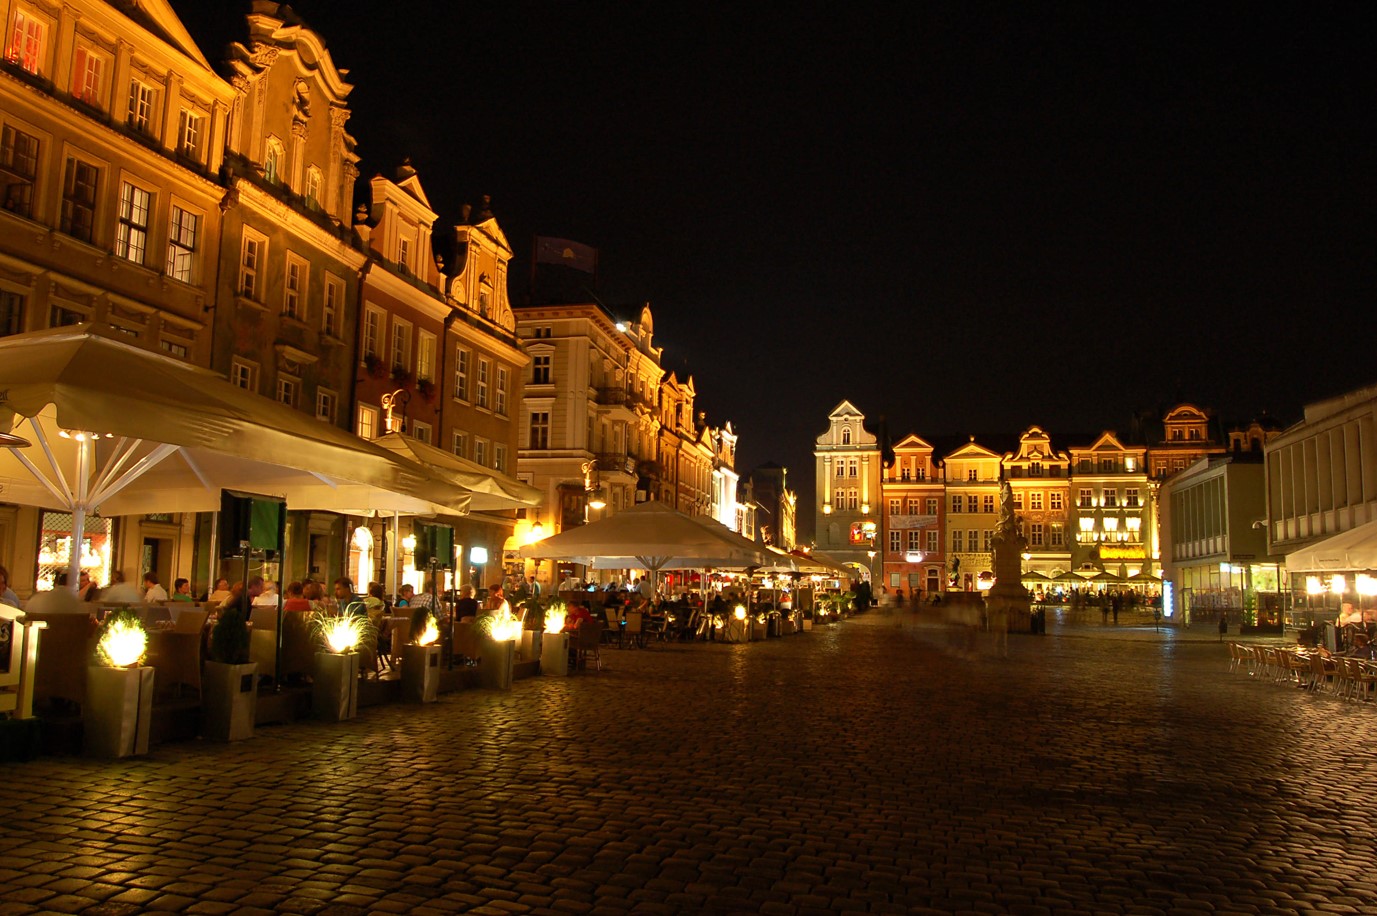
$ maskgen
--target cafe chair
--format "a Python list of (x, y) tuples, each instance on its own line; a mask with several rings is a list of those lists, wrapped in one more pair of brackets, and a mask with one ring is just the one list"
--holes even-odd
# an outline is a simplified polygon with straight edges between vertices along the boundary
[(593, 661), (596, 670), (601, 671), (601, 657), (600, 653), (601, 641), (604, 625), (601, 621), (585, 620), (580, 623), (576, 632), (575, 644), (576, 656), (576, 668), (586, 669), (589, 659)]
[(642, 612), (632, 611), (627, 613), (622, 634), (623, 645), (628, 642), (633, 646), (644, 648), (645, 642), (644, 620)]

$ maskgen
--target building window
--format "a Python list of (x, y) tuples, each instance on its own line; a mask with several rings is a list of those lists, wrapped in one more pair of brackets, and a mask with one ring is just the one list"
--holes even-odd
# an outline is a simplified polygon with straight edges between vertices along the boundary
[(1105, 490), (1103, 504), (1106, 507), (1118, 507), (1118, 495), (1116, 490)]
[(452, 448), (454, 454), (462, 458), (467, 457), (467, 433), (457, 431), (453, 433)]
[(1022, 510), (1024, 507), (1024, 494), (1020, 491), (1013, 491), (1011, 494), (1011, 499), (1014, 510)]
[(963, 504), (962, 496), (958, 495), (953, 495), (951, 499), (951, 512), (956, 513), (961, 513)]
[(78, 310), (66, 307), (62, 304), (55, 303), (50, 305), (49, 312), (49, 327), (53, 328), (73, 326), (89, 320), (89, 316)]
[(1087, 508), (1093, 507), (1093, 490), (1090, 488), (1079, 488), (1078, 507)]
[(83, 45), (78, 44), (74, 52), (71, 91), (74, 98), (90, 105), (100, 107), (102, 100), (101, 95), (104, 66), (104, 60), (99, 54)]
[(297, 406), (297, 401), (300, 384), (299, 380), (285, 375), (280, 374), (277, 381), (276, 398), (279, 402), (294, 408)]
[(323, 183), (322, 172), (318, 167), (312, 166), (307, 170), (304, 192), (304, 197), (307, 207), (317, 210), (321, 209), (320, 196)]
[(532, 366), (532, 384), (540, 385), (551, 383), (551, 364), (552, 356), (548, 355), (537, 355), (533, 357)]
[(1041, 523), (1031, 523), (1029, 527), (1029, 545), (1035, 547), (1040, 547), (1044, 545), (1044, 525)]
[(302, 321), (306, 321), (306, 294), (308, 265), (304, 260), (288, 252), (286, 260), (283, 307), (282, 314), (287, 317)]
[(366, 307), (363, 321), (363, 352), (366, 357), (380, 358), (381, 333), (384, 316), (382, 311), (371, 307)]
[(267, 142), (264, 164), (264, 179), (271, 184), (281, 184), (284, 179), (285, 151), (281, 142), (275, 138), (271, 138)]
[(99, 174), (98, 169), (78, 159), (69, 157), (66, 161), (64, 178), (60, 229), (66, 234), (88, 243), (92, 241)]
[(979, 496), (972, 494), (968, 494), (966, 498), (966, 512), (971, 513), (977, 513), (979, 510)]
[(477, 407), (488, 408), (489, 370), (489, 364), (488, 360), (480, 358), (478, 362), (476, 384), (476, 396), (475, 403)]
[(391, 365), (395, 368), (399, 368), (404, 372), (409, 372), (411, 368), (410, 359), (411, 355), (410, 350), (412, 327), (409, 323), (394, 317), (392, 327)]
[(28, 73), (39, 75), (43, 60), (44, 46), (46, 35), (46, 23), (29, 13), (21, 10), (15, 14), (15, 22), (7, 58)]
[(488, 444), (487, 440), (480, 438), (476, 438), (474, 444), (474, 462), (486, 467), (488, 462), (487, 451)]
[(841, 460), (837, 460), (836, 465), (836, 477), (840, 479), (845, 477), (845, 462)]
[(908, 533), (907, 542), (907, 549), (910, 551), (919, 551), (921, 548), (920, 541), (922, 532), (918, 529), (910, 529)]
[(413, 429), (412, 436), (418, 441), (427, 444), (431, 444), (432, 440), (432, 429), (431, 425), (420, 421), (413, 422)]
[(964, 548), (963, 533), (961, 529), (953, 529), (951, 532), (951, 551), (955, 553), (962, 552)]
[(852, 435), (850, 427), (844, 427), (841, 432), (841, 445), (850, 445), (852, 442)]
[(939, 531), (935, 528), (931, 528), (926, 531), (926, 551), (930, 554), (934, 554), (938, 552), (939, 548)]
[(507, 392), (508, 370), (504, 367), (498, 366), (496, 376), (495, 401), (494, 408), (496, 415), (507, 416)]
[(857, 478), (859, 475), (859, 462), (855, 459), (851, 459), (847, 461), (848, 478)]
[(338, 398), (335, 392), (322, 388), (317, 390), (315, 412), (315, 417), (332, 425), (336, 422)]
[(182, 108), (179, 113), (177, 152), (197, 162), (201, 161), (201, 152), (204, 133), (204, 117), (190, 109)]
[(435, 357), (436, 339), (434, 335), (420, 330), (418, 334), (418, 344), (416, 368), (416, 377), (418, 381), (423, 379), (433, 381), (435, 376)]
[(171, 339), (165, 337), (160, 342), (160, 347), (163, 351), (176, 358), (185, 360), (189, 357), (190, 348), (188, 344), (184, 342)]
[(341, 279), (327, 273), (324, 282), (324, 294), (322, 306), (322, 330), (324, 334), (334, 337), (338, 336), (339, 311), (342, 306), (344, 295), (344, 285)]
[(37, 139), (10, 126), (5, 126), (0, 134), (0, 179), (3, 183), (3, 208), (7, 211), (28, 218), (32, 218), (33, 192), (36, 181), (39, 147)]
[(121, 186), (119, 217), (116, 236), (115, 255), (139, 264), (144, 264), (147, 242), (149, 218), (151, 207), (151, 193), (125, 181)]
[(410, 257), (411, 239), (403, 237), (398, 239), (397, 262), (398, 271), (404, 275), (409, 275), (412, 273)]
[(984, 513), (991, 514), (996, 511), (995, 502), (995, 496), (992, 494), (985, 494), (982, 498), (982, 510)]
[(470, 351), (460, 347), (456, 349), (455, 371), (453, 394), (457, 400), (467, 401), (469, 397), (469, 391)]
[(26, 300), (24, 295), (10, 290), (0, 289), (0, 336), (7, 336), (20, 333), (24, 330), (24, 315)]
[(1052, 523), (1050, 531), (1050, 546), (1056, 548), (1064, 546), (1064, 529), (1062, 525), (1058, 523)]
[(246, 226), (242, 237), (238, 287), (239, 295), (253, 301), (260, 301), (262, 293), (260, 275), (266, 255), (267, 244), (266, 239), (253, 233)]
[(132, 129), (146, 135), (152, 132), (152, 116), (154, 96), (154, 91), (152, 87), (134, 78), (130, 83), (130, 88), (126, 124)]
[(357, 419), (357, 435), (364, 439), (371, 439), (375, 437), (378, 429), (379, 413), (378, 409), (368, 405), (360, 404), (358, 408)]
[(183, 282), (190, 283), (194, 281), (195, 256), (199, 223), (199, 216), (173, 204), (171, 212), (166, 273), (170, 278)]
[(1049, 509), (1053, 511), (1064, 511), (1063, 493), (1058, 490), (1049, 493)]
[(888, 500), (889, 514), (893, 516), (899, 515), (901, 510), (901, 500), (897, 498), (892, 498)]
[[(982, 552), (990, 552), (992, 548), (992, 543), (993, 531), (988, 529), (987, 529), (982, 532), (983, 536), (982, 541)], [(972, 532), (972, 540), (974, 537), (974, 532)]]
[(533, 449), (549, 449), (550, 417), (549, 412), (531, 412), (530, 417), (530, 428), (529, 447)]
[(1041, 511), (1044, 507), (1044, 495), (1043, 491), (1031, 491), (1029, 495), (1030, 504), (1029, 508), (1034, 511)]
[(507, 458), (507, 446), (499, 443), (494, 445), (494, 455), (493, 468), (500, 473), (508, 473)]
[(233, 359), (229, 378), (232, 383), (238, 387), (251, 391), (257, 392), (257, 367), (240, 359)]
[(897, 554), (902, 551), (902, 532), (898, 530), (891, 530), (889, 533), (889, 552)]

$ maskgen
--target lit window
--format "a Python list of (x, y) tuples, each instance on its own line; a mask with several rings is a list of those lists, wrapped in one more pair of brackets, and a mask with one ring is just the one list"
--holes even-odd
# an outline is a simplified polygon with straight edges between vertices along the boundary
[(46, 36), (46, 23), (21, 9), (15, 16), (15, 22), (7, 55), (8, 59), (26, 72), (38, 75), (43, 62), (44, 44)]
[(435, 359), (436, 339), (433, 334), (422, 331), (418, 333), (418, 342), (416, 372), (416, 379), (433, 381), (435, 376)]
[(3, 190), (3, 199), (0, 204), (7, 211), (27, 218), (32, 217), (33, 191), (35, 187), (39, 148), (38, 139), (6, 125), (0, 135), (0, 186)]
[(144, 262), (147, 243), (149, 215), (151, 207), (151, 193), (125, 181), (121, 186), (119, 218), (116, 237), (115, 254), (120, 257), (140, 264)]
[(379, 411), (371, 406), (360, 404), (358, 408), (357, 423), (357, 434), (360, 438), (367, 439), (374, 438), (378, 429)]
[(104, 60), (100, 55), (83, 45), (78, 44), (74, 53), (71, 91), (74, 98), (91, 105), (98, 106), (102, 103), (101, 94)]
[(185, 343), (165, 338), (160, 341), (160, 348), (168, 354), (180, 359), (187, 359), (189, 352), (189, 346)]
[(128, 109), (126, 123), (132, 129), (145, 134), (151, 133), (154, 92), (152, 87), (134, 78), (130, 83)]
[(183, 282), (189, 283), (194, 281), (195, 255), (198, 238), (199, 216), (174, 205), (171, 209), (171, 215), (169, 227), (169, 240), (166, 273), (170, 278)]
[(69, 157), (66, 161), (61, 212), (61, 231), (85, 242), (92, 242), (99, 173), (96, 168), (78, 159)]

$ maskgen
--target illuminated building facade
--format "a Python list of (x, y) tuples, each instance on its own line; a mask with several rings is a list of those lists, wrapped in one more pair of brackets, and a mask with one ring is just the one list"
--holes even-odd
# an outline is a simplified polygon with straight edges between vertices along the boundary
[(842, 401), (829, 413), (827, 430), (816, 438), (814, 450), (818, 496), (815, 522), (816, 546), (835, 560), (848, 564), (868, 577), (880, 575), (880, 568), (871, 554), (878, 556), (881, 548), (879, 530), (881, 455), (877, 437), (865, 428), (863, 414), (848, 401)]
[(884, 510), (884, 584), (892, 590), (901, 586), (910, 597), (939, 592), (945, 588), (946, 550), (943, 528), (946, 511), (945, 489), (938, 465), (933, 459), (934, 447), (915, 434), (909, 434), (893, 446), (894, 463), (883, 471), (881, 504)]
[(789, 487), (787, 478), (788, 470), (772, 461), (753, 469), (748, 478), (752, 500), (757, 505), (755, 509), (757, 540), (786, 551), (792, 551), (797, 543), (797, 494)]
[(1004, 454), (1003, 460), (1004, 478), (1009, 482), (1013, 504), (1026, 544), (1023, 568), (1025, 572), (1037, 572), (1050, 578), (1071, 571), (1070, 504), (1070, 455), (1054, 449), (1049, 435), (1039, 426), (1031, 426), (1020, 437), (1017, 451)]
[(947, 554), (946, 571), (948, 585), (964, 591), (987, 588), (993, 584), (992, 540), (998, 519), (1002, 455), (976, 442), (973, 436), (969, 441), (948, 454), (941, 463), (945, 485)]
[(1124, 579), (1140, 573), (1155, 573), (1158, 548), (1155, 513), (1153, 506), (1155, 491), (1145, 468), (1146, 447), (1124, 445), (1113, 432), (1105, 431), (1089, 446), (1070, 447), (1072, 505), (1069, 519), (1074, 537), (1070, 552), (1072, 571), (1098, 570)]
[[(3, 9), (3, 59), (0, 63), (0, 336), (84, 323), (108, 326), (133, 345), (202, 367), (211, 363), (209, 313), (213, 310), (223, 188), (216, 183), (234, 89), (215, 72), (167, 2), (141, 3), (138, 18), (98, 0), (10, 0)], [(156, 570), (164, 582), (191, 565), (193, 531), (180, 515), (127, 518), (117, 529), (110, 518), (88, 518), (80, 542), (90, 544), (88, 569), (102, 585), (116, 569), (135, 582), (146, 568)], [(0, 503), (0, 563), (9, 567), (18, 593), (49, 586), (72, 544), (71, 515)]]
[(1226, 452), (1225, 446), (1214, 433), (1212, 419), (1206, 411), (1194, 405), (1182, 403), (1168, 411), (1162, 420), (1161, 434), (1149, 436), (1146, 457), (1149, 474), (1154, 481), (1160, 481), (1185, 469), (1201, 458)]

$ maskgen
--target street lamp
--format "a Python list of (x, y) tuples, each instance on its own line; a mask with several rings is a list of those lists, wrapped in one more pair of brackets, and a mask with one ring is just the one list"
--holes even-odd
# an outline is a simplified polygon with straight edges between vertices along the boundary
[[(381, 405), (384, 411), (384, 428), (387, 433), (405, 431), (405, 412), (411, 396), (406, 389), (397, 389), (382, 396)], [(399, 412), (401, 416), (394, 416), (394, 409)]]
[(606, 504), (601, 490), (597, 485), (596, 479), (597, 465), (595, 460), (589, 460), (580, 464), (584, 479), (585, 501), (585, 523), (589, 521), (588, 509), (603, 509)]

